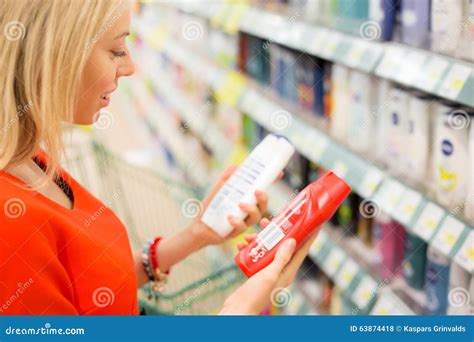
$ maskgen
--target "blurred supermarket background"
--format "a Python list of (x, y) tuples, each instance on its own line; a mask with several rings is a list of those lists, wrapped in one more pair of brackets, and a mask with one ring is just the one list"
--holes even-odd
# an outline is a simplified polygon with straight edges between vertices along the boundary
[[(270, 188), (270, 216), (275, 215), (306, 185), (330, 168), (352, 185), (354, 191), (320, 233), (292, 286), (275, 294), (270, 307), (263, 314), (396, 315), (400, 314), (433, 315), (472, 314), (474, 310), (474, 129), (471, 121), (474, 114), (474, 0), (351, 0), (209, 1), (149, 1), (136, 3), (129, 46), (137, 68), (136, 75), (120, 81), (120, 88), (93, 128), (77, 128), (70, 143), (68, 169), (121, 216), (129, 230), (132, 245), (139, 248), (145, 239), (160, 233), (166, 236), (182, 228), (202, 210), (200, 201), (215, 178), (230, 163), (240, 163), (248, 153), (269, 132), (285, 135), (298, 150), (286, 169), (285, 178)], [(216, 314), (228, 294), (245, 279), (233, 260), (240, 237), (225, 245), (200, 251), (174, 269), (167, 290), (158, 296), (145, 288), (139, 292), (143, 314)]]

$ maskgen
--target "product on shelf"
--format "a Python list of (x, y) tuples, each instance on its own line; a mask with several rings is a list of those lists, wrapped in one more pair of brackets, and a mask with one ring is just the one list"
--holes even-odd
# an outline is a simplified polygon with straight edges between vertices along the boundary
[(348, 123), (347, 116), (350, 111), (349, 90), (348, 82), (349, 76), (349, 69), (339, 64), (334, 64), (332, 70), (331, 76), (332, 94), (332, 111), (330, 117), (330, 132), (332, 136), (341, 141), (346, 141), (348, 129)]
[(297, 95), (298, 100), (298, 104), (304, 109), (311, 111), (315, 110), (315, 92), (314, 87), (318, 81), (317, 80), (317, 75), (316, 68), (320, 68), (315, 58), (308, 55), (303, 55), (298, 59), (296, 69)]
[(366, 207), (372, 205), (376, 204), (371, 204), (365, 200), (365, 202), (359, 197), (357, 212), (356, 210), (357, 216), (357, 225), (356, 229), (357, 231), (357, 235), (361, 240), (365, 244), (369, 247), (373, 247), (373, 225), (374, 217), (369, 213), (365, 213), (363, 207), (365, 203)]
[(450, 270), (448, 300), (448, 306), (447, 315), (471, 315), (474, 302), (474, 294), (472, 291), (471, 285), (473, 277), (470, 273), (461, 266), (454, 262), (451, 266)]
[(431, 0), (431, 49), (434, 51), (454, 55), (459, 45), (463, 22), (463, 0)]
[(406, 125), (407, 131), (407, 138), (406, 142), (408, 147), (404, 154), (405, 161), (405, 175), (409, 182), (420, 187), (426, 184), (428, 174), (429, 160), (431, 152), (430, 146), (432, 139), (432, 127), (433, 117), (432, 112), (431, 97), (428, 96), (421, 92), (412, 92), (408, 100), (408, 124)]
[(212, 200), (202, 217), (202, 221), (212, 228), (221, 236), (227, 236), (233, 229), (228, 220), (228, 216), (231, 215), (241, 219), (245, 218), (247, 214), (239, 208), (239, 203), (255, 204), (256, 200), (254, 192), (258, 189), (265, 190), (277, 177), (286, 165), (294, 152), (293, 146), (284, 138), (270, 134), (253, 150), (242, 164), (222, 187)]
[(401, 39), (402, 43), (413, 46), (423, 48), (429, 48), (430, 23), (430, 15), (431, 7), (430, 9), (431, 0), (402, 0), (401, 5)]
[(426, 261), (427, 245), (424, 240), (417, 236), (411, 233), (407, 233), (406, 240), (404, 256), (403, 269), (404, 276), (407, 282), (412, 288), (419, 289), (423, 289), (424, 286)]
[(465, 203), (468, 173), (466, 162), (468, 159), (468, 133), (469, 127), (466, 125), (457, 125), (458, 115), (465, 115), (458, 109), (450, 106), (439, 104), (436, 110), (437, 115), (434, 136), (434, 152), (432, 169), (434, 173), (435, 193), (438, 201), (449, 209), (461, 213)]
[(288, 184), (290, 188), (299, 190), (303, 189), (305, 185), (304, 183), (306, 176), (306, 171), (305, 167), (306, 165), (306, 161), (304, 157), (299, 153), (295, 153), (291, 158), (288, 164), (284, 174), (284, 181)]
[(350, 101), (349, 106), (350, 110), (347, 114), (349, 122), (349, 127), (347, 140), (347, 144), (357, 151), (362, 152), (368, 151), (373, 145), (373, 141), (372, 139), (375, 125), (373, 112), (374, 108), (374, 85), (373, 78), (367, 74), (354, 70), (350, 71), (349, 84), (349, 89)]
[(406, 143), (407, 134), (408, 100), (408, 93), (400, 88), (391, 88), (389, 91), (389, 108), (388, 112), (389, 116), (389, 122), (387, 134), (385, 157), (390, 170), (395, 174), (406, 174), (405, 166), (403, 162), (405, 153), (409, 147)]
[(247, 47), (248, 45), (248, 50), (246, 54), (247, 57), (245, 65), (245, 69), (248, 74), (254, 79), (267, 86), (270, 82), (270, 65), (269, 42), (257, 37), (248, 36)]
[[(392, 40), (394, 33), (397, 10), (399, 4), (399, 0), (369, 0), (369, 15), (370, 21), (376, 22), (379, 26), (374, 29), (381, 31), (378, 34), (380, 35), (380, 39), (385, 41)], [(361, 26), (361, 30), (364, 28)]]
[(272, 262), (280, 244), (290, 238), (294, 238), (297, 243), (297, 248), (307, 240), (313, 232), (331, 217), (343, 201), (349, 195), (351, 188), (343, 180), (331, 172), (328, 172), (316, 181), (312, 183), (302, 191), (270, 222), (268, 226), (259, 233), (256, 238), (240, 251), (235, 257), (236, 263), (248, 278)]
[(374, 229), (375, 233), (374, 246), (375, 246), (379, 261), (379, 273), (382, 279), (390, 280), (394, 277), (402, 274), (402, 264), (404, 255), (405, 233), (405, 228), (385, 213), (381, 213), (374, 219)]
[(273, 51), (277, 50), (277, 54), (275, 57), (271, 54), (272, 65), (274, 62), (275, 66), (273, 70), (272, 68), (273, 75), (271, 76), (272, 82), (278, 95), (283, 99), (295, 104), (298, 102), (298, 96), (297, 91), (298, 87), (297, 72), (297, 59), (298, 53), (291, 49), (281, 46), (276, 47), (278, 48), (270, 50)]
[(386, 166), (388, 164), (386, 156), (390, 124), (389, 103), (389, 95), (391, 87), (390, 81), (383, 79), (376, 79), (376, 107), (374, 112), (376, 121), (374, 138), (375, 136), (374, 151), (375, 159), (379, 161), (381, 164)]
[(359, 197), (355, 193), (351, 193), (342, 203), (330, 220), (330, 222), (343, 232), (344, 235), (351, 237), (356, 235), (357, 229), (359, 206)]
[(436, 250), (434, 247), (430, 246), (427, 253), (427, 268), (425, 282), (426, 305), (425, 309), (425, 313), (431, 315), (446, 315), (448, 302), (448, 288), (450, 268), (450, 262), (448, 258)]

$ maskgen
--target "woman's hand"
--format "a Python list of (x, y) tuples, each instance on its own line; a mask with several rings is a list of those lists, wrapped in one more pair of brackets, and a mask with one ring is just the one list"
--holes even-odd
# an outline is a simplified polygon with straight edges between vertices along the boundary
[[(203, 210), (193, 223), (191, 228), (194, 236), (201, 246), (205, 246), (211, 244), (218, 244), (235, 237), (241, 234), (250, 226), (259, 222), (263, 215), (267, 211), (268, 203), (268, 199), (267, 194), (263, 191), (257, 190), (255, 193), (257, 204), (253, 205), (246, 203), (240, 203), (240, 208), (249, 215), (244, 220), (233, 216), (228, 217), (229, 222), (234, 229), (230, 234), (223, 238), (208, 226), (201, 221), (201, 217), (213, 198), (237, 168), (234, 164), (226, 169), (212, 188), (202, 203)], [(283, 174), (282, 172), (275, 181), (279, 180)]]
[[(251, 277), (233, 293), (228, 297), (220, 314), (235, 315), (254, 315), (258, 314), (271, 302), (272, 292), (278, 288), (284, 288), (290, 285), (294, 279), (298, 270), (307, 254), (313, 242), (317, 237), (319, 229), (295, 252), (295, 239), (289, 239), (282, 244), (279, 248), (272, 263)], [(254, 234), (246, 237), (246, 241), (250, 242), (257, 236)], [(261, 225), (266, 227), (270, 221), (263, 219)], [(239, 250), (246, 246), (242, 244), (238, 246)]]

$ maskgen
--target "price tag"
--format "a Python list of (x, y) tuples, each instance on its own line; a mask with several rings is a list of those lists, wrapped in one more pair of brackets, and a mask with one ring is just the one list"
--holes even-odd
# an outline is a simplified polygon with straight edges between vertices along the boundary
[(214, 15), (212, 17), (210, 21), (211, 25), (215, 27), (222, 27), (228, 18), (232, 16), (231, 12), (233, 12), (233, 7), (235, 7), (228, 4), (222, 3), (221, 3)]
[(415, 83), (418, 87), (429, 92), (433, 91), (447, 68), (448, 68), (449, 64), (445, 59), (436, 56), (432, 56), (428, 59), (427, 64), (422, 73), (418, 75), (418, 79)]
[(467, 235), (466, 239), (460, 249), (456, 254), (454, 260), (467, 270), (467, 271), (474, 274), (474, 232), (472, 231)]
[(331, 251), (324, 263), (325, 269), (326, 267), (326, 272), (329, 276), (333, 277), (336, 273), (341, 265), (345, 257), (345, 253), (339, 248), (335, 247)]
[(464, 65), (456, 64), (452, 66), (440, 87), (438, 93), (450, 99), (456, 99), (459, 94), (463, 88), (466, 82), (470, 76), (472, 72), (472, 68)]
[(377, 284), (375, 280), (368, 276), (365, 276), (358, 285), (356, 289), (353, 293), (351, 297), (356, 305), (360, 308), (365, 308), (371, 301), (371, 300), (377, 296)]
[(402, 60), (401, 67), (398, 73), (398, 77), (396, 77), (396, 80), (404, 84), (410, 84), (419, 77), (418, 75), (423, 72), (423, 67), (422, 63), (427, 59), (426, 55), (416, 51), (410, 51), (406, 56), (406, 58)]
[(400, 222), (405, 225), (408, 225), (417, 209), (422, 199), (422, 195), (414, 190), (407, 188), (403, 194), (401, 199), (394, 212), (394, 217)]
[(324, 51), (326, 47), (326, 42), (328, 38), (329, 32), (327, 29), (322, 29), (314, 32), (314, 37), (310, 46), (309, 52), (313, 53), (317, 55), (323, 55)]
[(451, 216), (448, 216), (435, 236), (432, 244), (439, 250), (443, 253), (449, 256), (465, 227), (465, 224)]
[(350, 259), (348, 259), (343, 265), (340, 272), (337, 275), (335, 281), (338, 285), (340, 287), (343, 289), (347, 289), (356, 275), (359, 271), (359, 267), (357, 263)]
[(414, 228), (414, 232), (426, 241), (429, 242), (433, 236), (439, 224), (445, 215), (445, 211), (440, 207), (432, 203), (428, 203), (424, 209), (417, 222)]
[(371, 168), (366, 175), (362, 183), (359, 188), (360, 193), (362, 197), (367, 198), (371, 197), (372, 196), (383, 179), (383, 173), (377, 169), (373, 168)]
[(399, 48), (389, 47), (383, 57), (381, 62), (377, 68), (377, 75), (387, 78), (394, 79), (397, 75), (400, 61), (403, 59), (403, 54), (402, 49)]
[(406, 188), (399, 182), (391, 179), (386, 179), (384, 183), (381, 186), (380, 190), (376, 194), (374, 200), (379, 203), (381, 207), (386, 213), (391, 214), (399, 202), (402, 195)]
[(363, 42), (355, 41), (354, 41), (351, 47), (345, 60), (347, 65), (350, 67), (355, 67), (359, 65), (360, 64), (366, 50), (366, 46)]
[(315, 163), (319, 163), (323, 155), (326, 151), (329, 146), (329, 141), (327, 137), (323, 135), (318, 135), (314, 142), (313, 143), (310, 155), (310, 159)]
[(337, 176), (341, 178), (345, 178), (346, 175), (348, 170), (348, 167), (346, 163), (340, 160), (336, 160), (333, 165), (333, 171)]
[(317, 238), (315, 240), (312, 245), (310, 249), (310, 254), (315, 257), (318, 256), (321, 251), (323, 246), (329, 243), (329, 241), (327, 235), (324, 231), (320, 231)]
[(372, 315), (412, 315), (414, 314), (393, 292), (389, 291), (384, 291), (379, 297), (378, 301), (376, 303), (370, 313)]
[(336, 51), (338, 47), (342, 40), (342, 36), (340, 34), (333, 32), (331, 32), (327, 41), (326, 40), (326, 45), (321, 52), (322, 56), (331, 59), (335, 57)]
[(230, 15), (231, 16), (225, 20), (224, 25), (224, 30), (228, 33), (232, 34), (236, 34), (238, 31), (240, 26), (240, 22), (241, 22), (248, 7), (244, 4), (241, 4), (237, 3), (239, 4), (232, 4), (233, 10)]

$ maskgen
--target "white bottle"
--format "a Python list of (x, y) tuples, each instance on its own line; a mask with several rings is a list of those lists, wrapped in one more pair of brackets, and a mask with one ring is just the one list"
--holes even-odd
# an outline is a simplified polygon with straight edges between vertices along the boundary
[(374, 126), (374, 108), (373, 101), (374, 93), (373, 84), (374, 82), (370, 75), (355, 70), (350, 73), (349, 83), (350, 95), (350, 110), (347, 114), (349, 123), (348, 132), (348, 145), (358, 152), (366, 152), (373, 146)]
[[(435, 192), (438, 201), (449, 209), (454, 211), (458, 214), (462, 214), (462, 210), (465, 204), (466, 191), (468, 183), (468, 125), (462, 121), (460, 125), (458, 120), (462, 119), (464, 111), (442, 104), (438, 104), (436, 110), (437, 114), (434, 136), (434, 148), (433, 165)], [(456, 118), (457, 114), (460, 117)]]
[(405, 175), (413, 185), (421, 187), (425, 184), (428, 174), (430, 150), (432, 117), (431, 100), (428, 96), (420, 92), (411, 92), (408, 102), (407, 144), (408, 146), (404, 155), (405, 159)]
[(282, 137), (271, 134), (269, 134), (253, 150), (242, 164), (222, 187), (212, 200), (202, 217), (202, 221), (223, 237), (227, 236), (233, 229), (228, 220), (228, 216), (232, 215), (243, 220), (248, 214), (239, 208), (239, 203), (256, 204), (255, 190), (265, 190), (277, 177), (287, 164), (295, 151), (293, 147), (288, 140)]
[(391, 172), (395, 175), (403, 174), (405, 166), (403, 154), (406, 153), (407, 126), (408, 122), (408, 93), (402, 89), (396, 88), (392, 88), (389, 92), (389, 121), (386, 150), (387, 163)]
[(333, 103), (330, 121), (330, 132), (333, 137), (340, 141), (345, 142), (347, 141), (347, 136), (350, 106), (350, 97), (348, 83), (349, 85), (349, 69), (339, 64), (333, 64), (331, 75), (332, 91), (332, 103)]

